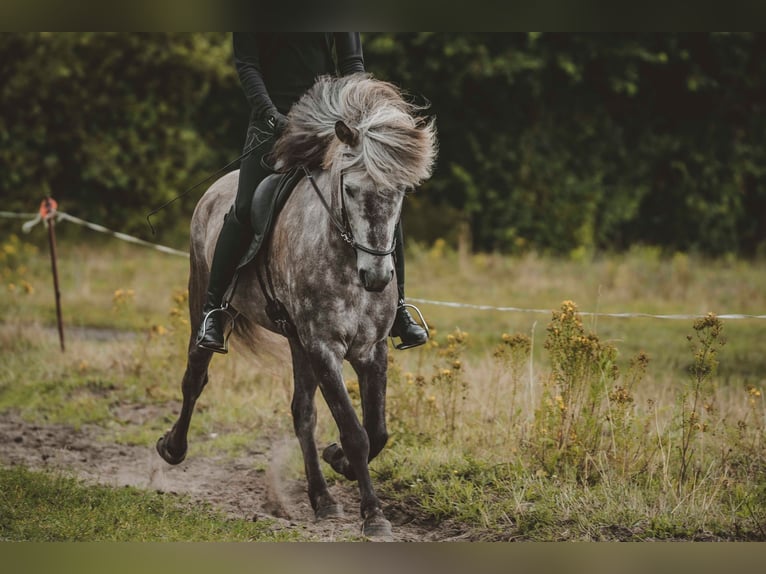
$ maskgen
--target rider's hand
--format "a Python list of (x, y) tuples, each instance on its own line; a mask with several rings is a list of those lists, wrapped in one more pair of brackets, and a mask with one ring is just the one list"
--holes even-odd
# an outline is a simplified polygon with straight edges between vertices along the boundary
[(267, 118), (267, 123), (272, 130), (275, 137), (278, 138), (282, 133), (286, 127), (288, 122), (287, 117), (276, 109), (271, 112)]

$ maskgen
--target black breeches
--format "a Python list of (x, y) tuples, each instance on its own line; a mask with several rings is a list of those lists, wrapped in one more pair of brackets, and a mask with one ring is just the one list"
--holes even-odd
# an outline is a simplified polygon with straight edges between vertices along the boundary
[(397, 224), (395, 230), (395, 238), (396, 242), (394, 254), (394, 263), (396, 272), (399, 297), (400, 299), (404, 299), (405, 270), (404, 255), (404, 240), (401, 219)]
[(251, 217), (251, 207), (254, 191), (260, 182), (274, 171), (263, 165), (262, 159), (270, 153), (274, 144), (274, 138), (270, 128), (262, 121), (251, 121), (248, 128), (244, 151), (252, 149), (251, 153), (241, 160), (238, 187), (235, 202), (235, 211), (237, 219), (242, 223), (249, 224)]

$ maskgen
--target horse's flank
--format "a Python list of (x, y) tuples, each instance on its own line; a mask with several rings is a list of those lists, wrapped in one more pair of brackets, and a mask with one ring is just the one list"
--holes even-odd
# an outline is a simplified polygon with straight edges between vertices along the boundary
[[(212, 261), (218, 235), (223, 224), (224, 218), (235, 199), (239, 170), (226, 175), (215, 182), (208, 190), (197, 204), (192, 218), (190, 232), (190, 264), (189, 289), (190, 293), (204, 293), (207, 287), (210, 266)], [(265, 300), (259, 291), (250, 295), (257, 299), (251, 302), (256, 317), (242, 316), (237, 318), (231, 340), (236, 349), (255, 358), (275, 357), (282, 365), (289, 357), (289, 348), (284, 338), (264, 328), (258, 323), (265, 320)], [(190, 297), (190, 320), (192, 325), (197, 325), (201, 318), (201, 300), (197, 297)], [(259, 361), (260, 366), (264, 366), (263, 362)]]

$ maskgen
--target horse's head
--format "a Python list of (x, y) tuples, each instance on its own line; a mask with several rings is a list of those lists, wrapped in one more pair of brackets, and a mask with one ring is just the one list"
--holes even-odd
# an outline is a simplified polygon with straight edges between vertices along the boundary
[(353, 236), (359, 278), (368, 291), (382, 291), (390, 281), (394, 272), (392, 253), (405, 190), (414, 188), (430, 176), (437, 150), (434, 120), (418, 116), (421, 108), (404, 100), (398, 88), (392, 84), (376, 80), (364, 73), (339, 78), (322, 77), (291, 109), (287, 128), (275, 145), (274, 154), (280, 169), (301, 166), (310, 170), (320, 168), (329, 172), (335, 189), (340, 191), (333, 199), (333, 213), (345, 212), (343, 224)]
[(344, 220), (344, 224), (353, 238), (353, 245), (356, 251), (357, 271), (361, 282), (366, 290), (374, 292), (382, 291), (390, 281), (394, 274), (393, 260), (391, 255), (394, 249), (396, 238), (395, 230), (400, 216), (404, 192), (403, 186), (388, 182), (381, 178), (373, 178), (369, 172), (367, 163), (358, 161), (361, 145), (359, 131), (342, 121), (336, 121), (335, 132), (339, 142), (344, 146), (346, 158), (353, 158), (349, 166), (339, 172), (339, 197), (337, 201), (340, 205)]
[(366, 290), (374, 292), (382, 291), (394, 276), (394, 269), (392, 253), (396, 239), (395, 229), (399, 219), (404, 195), (404, 189), (380, 189), (364, 171), (352, 170), (342, 174), (340, 181), (340, 192), (348, 230), (353, 236), (357, 268), (360, 281)]

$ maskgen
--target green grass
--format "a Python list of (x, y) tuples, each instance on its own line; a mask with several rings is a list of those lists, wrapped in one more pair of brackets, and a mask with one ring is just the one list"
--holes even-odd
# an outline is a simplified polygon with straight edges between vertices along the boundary
[[(555, 310), (563, 300), (574, 300), (582, 311), (608, 313), (695, 314), (718, 313), (766, 314), (766, 265), (741, 261), (713, 260), (679, 254), (672, 258), (662, 258), (656, 249), (636, 248), (624, 255), (605, 255), (588, 260), (542, 258), (532, 254), (517, 258), (488, 255), (461, 256), (450, 250), (412, 246), (408, 257), (407, 278), (409, 296), (433, 300), (527, 309)], [(653, 357), (653, 367), (664, 372), (682, 373), (687, 364), (685, 337), (691, 321), (632, 318), (585, 317), (585, 324), (604, 340), (615, 341), (623, 357), (630, 357), (642, 349)], [(483, 311), (424, 304), (420, 308), (438, 332), (450, 332), (457, 327), (471, 334), (474, 344), (471, 351), (479, 352), (494, 345), (500, 333), (535, 333), (541, 341), (551, 313)], [(766, 369), (766, 357), (752, 341), (766, 332), (764, 320), (727, 320), (729, 361), (721, 364), (721, 377), (745, 377), (755, 381)]]
[[(180, 381), (184, 366), (181, 350), (186, 344), (182, 333), (172, 332), (156, 337), (144, 331), (128, 341), (95, 341), (76, 339), (70, 341), (64, 354), (58, 350), (55, 332), (17, 322), (0, 323), (0, 339), (3, 343), (3, 367), (0, 371), (0, 412), (12, 411), (30, 422), (47, 423), (65, 423), (77, 428), (85, 424), (96, 424), (104, 427), (103, 440), (134, 445), (151, 445), (172, 423), (180, 405)], [(200, 455), (227, 452), (233, 456), (248, 449), (254, 438), (267, 433), (292, 434), (288, 397), (281, 377), (253, 371), (251, 362), (239, 357), (231, 361), (215, 361), (210, 371), (214, 382), (206, 389), (205, 398), (198, 406), (190, 435), (192, 443), (190, 455)], [(121, 417), (119, 407), (144, 406), (150, 415), (141, 425)], [(219, 440), (209, 441), (210, 435), (219, 435)]]
[[(603, 354), (579, 355), (569, 371), (556, 364), (547, 343), (553, 314), (483, 311), (422, 304), (434, 334), (428, 346), (391, 354), (388, 396), (389, 445), (372, 465), (374, 483), (387, 500), (397, 501), (425, 519), (458, 522), (480, 540), (594, 540), (766, 540), (766, 448), (763, 376), (766, 366), (762, 347), (766, 322), (757, 320), (724, 321), (725, 346), (718, 350), (718, 368), (706, 384), (710, 411), (697, 407), (709, 430), (695, 431), (689, 415), (692, 320), (582, 318), (583, 332), (592, 332)], [(26, 264), (5, 262), (4, 282), (17, 285), (0, 302), (3, 367), (0, 371), (0, 412), (15, 411), (31, 421), (102, 425), (104, 440), (150, 445), (171, 422), (178, 403), (188, 335), (183, 296), (188, 262), (130, 245), (61, 245), (62, 297), (66, 326), (118, 328), (133, 334), (119, 341), (69, 338), (66, 353), (58, 352), (46, 254), (15, 243)], [(666, 258), (646, 247), (623, 255), (574, 260), (486, 255), (461, 256), (440, 245), (430, 249), (411, 244), (408, 256), (408, 296), (487, 305), (557, 310), (565, 300), (576, 301), (581, 311), (704, 314), (708, 312), (759, 314), (766, 312), (766, 270), (763, 265), (682, 255)], [(190, 456), (245, 452), (257, 437), (291, 436), (291, 382), (284, 364), (260, 362), (233, 353), (213, 359), (209, 384), (198, 403), (190, 435)], [(557, 445), (567, 396), (581, 387), (598, 399), (598, 407), (571, 420), (577, 434)], [(532, 355), (494, 357), (505, 333), (528, 339)], [(163, 413), (140, 424), (116, 417), (115, 405), (139, 405)], [(337, 440), (337, 431), (319, 395), (318, 444)], [(632, 382), (631, 362), (640, 351), (649, 356), (645, 371)], [(289, 456), (290, 473), (300, 478), (302, 468), (297, 442)], [(694, 437), (685, 454), (687, 470), (679, 472), (683, 432)], [(346, 369), (350, 393), (359, 406), (351, 369)], [(573, 342), (558, 342), (566, 357)], [(614, 379), (605, 375), (615, 365)]]
[[(150, 249), (131, 245), (95, 234), (92, 240), (74, 244), (60, 240), (57, 251), (57, 263), (63, 320), (67, 328), (85, 327), (115, 329), (148, 329), (155, 325), (167, 325), (173, 295), (186, 289), (189, 263), (187, 258), (159, 253)], [(56, 325), (56, 316), (51, 265), (47, 245), (35, 245), (23, 242), (14, 235), (7, 239), (0, 238), (0, 279), (5, 296), (1, 307), (5, 320), (19, 319), (28, 322), (30, 318), (47, 325)], [(182, 317), (187, 317), (188, 311), (182, 310)], [(119, 292), (126, 294), (120, 298)], [(107, 252), (107, 256), (98, 255)]]
[(117, 489), (100, 486), (89, 486), (66, 476), (32, 472), (20, 467), (0, 468), (0, 540), (50, 542), (54, 541), (75, 542), (81, 541), (98, 542), (239, 541), (282, 541), (297, 540), (297, 535), (291, 531), (273, 530), (267, 521), (249, 521), (228, 519), (209, 508), (195, 506), (181, 498), (126, 487)]
[(398, 500), (411, 509), (417, 509), (437, 522), (456, 521), (471, 529), (476, 539), (488, 541), (552, 541), (763, 540), (766, 526), (766, 490), (763, 485), (751, 488), (740, 484), (728, 486), (716, 497), (709, 496), (713, 489), (701, 487), (692, 495), (681, 497), (659, 486), (631, 481), (601, 481), (593, 485), (584, 484), (554, 475), (550, 476), (526, 467), (513, 455), (506, 457), (512, 461), (492, 464), (484, 460), (468, 457), (436, 445), (424, 447), (404, 448), (393, 446), (374, 466), (385, 498)]

